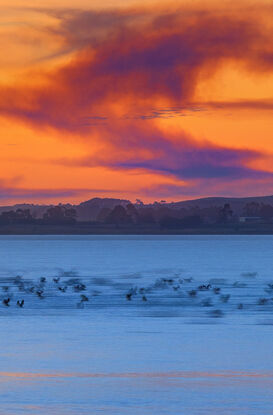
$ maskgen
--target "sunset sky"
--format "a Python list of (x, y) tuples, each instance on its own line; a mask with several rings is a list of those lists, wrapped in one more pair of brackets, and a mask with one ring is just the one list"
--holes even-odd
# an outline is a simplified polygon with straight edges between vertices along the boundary
[(0, 0), (0, 118), (0, 155), (1, 161), (0, 184), (0, 204), (31, 202), (39, 203), (78, 202), (97, 196), (149, 201), (164, 199), (168, 201), (210, 196), (244, 196), (273, 194), (273, 0), (204, 1), (190, 0), (163, 1), (143, 0)]

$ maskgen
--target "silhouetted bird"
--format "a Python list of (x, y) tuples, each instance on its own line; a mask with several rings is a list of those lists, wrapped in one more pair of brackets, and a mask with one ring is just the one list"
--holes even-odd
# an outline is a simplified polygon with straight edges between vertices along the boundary
[(73, 287), (75, 292), (77, 292), (84, 291), (86, 288), (87, 287), (83, 284), (78, 284)]
[(164, 279), (163, 277), (162, 281), (169, 284), (173, 284), (174, 280), (172, 279)]
[(40, 280), (41, 283), (45, 283), (46, 282), (46, 278), (45, 277), (41, 277)]
[(101, 294), (101, 291), (95, 290), (93, 290), (92, 294), (93, 296), (97, 296)]
[(209, 313), (210, 316), (213, 317), (218, 318), (223, 317), (224, 314), (223, 311), (222, 311), (218, 309), (214, 310), (210, 312)]
[[(132, 295), (137, 295), (138, 293), (138, 287), (133, 287), (127, 292), (130, 293)], [(140, 293), (140, 290), (139, 291)]]
[(264, 305), (268, 303), (268, 299), (264, 298), (260, 298), (258, 301), (258, 305)]
[(206, 291), (210, 289), (211, 287), (211, 285), (210, 284), (206, 285), (202, 284), (204, 285), (200, 285), (198, 288), (199, 291)]
[(65, 293), (67, 289), (66, 285), (65, 287), (58, 287), (58, 290), (64, 293), (64, 291)]
[(217, 287), (216, 286), (213, 290), (215, 294), (219, 294), (221, 290), (221, 289)]
[(128, 293), (126, 294), (126, 298), (129, 302), (130, 301), (132, 297), (132, 293)]
[(43, 293), (44, 293), (43, 290), (40, 290), (36, 291), (37, 296), (42, 299), (44, 298)]
[(220, 298), (223, 303), (227, 303), (229, 301), (230, 295), (231, 294), (226, 294), (228, 295), (221, 295)]
[(188, 293), (190, 297), (195, 297), (197, 295), (197, 291), (196, 290), (192, 290), (188, 292)]
[(10, 298), (6, 298), (8, 299), (4, 299), (2, 302), (4, 305), (8, 307), (9, 306), (10, 306), (9, 302), (10, 304)]
[(53, 280), (56, 284), (60, 281), (60, 277), (56, 278), (53, 278)]
[(24, 304), (24, 300), (23, 298), (20, 302), (18, 299), (17, 304), (17, 306), (21, 308), (23, 308)]
[(144, 295), (143, 294), (142, 299), (145, 303), (147, 300), (146, 296)]
[(243, 309), (243, 304), (241, 303), (239, 303), (237, 307), (239, 310)]
[(82, 294), (81, 297), (81, 301), (84, 302), (88, 302), (89, 300), (89, 298), (85, 295)]

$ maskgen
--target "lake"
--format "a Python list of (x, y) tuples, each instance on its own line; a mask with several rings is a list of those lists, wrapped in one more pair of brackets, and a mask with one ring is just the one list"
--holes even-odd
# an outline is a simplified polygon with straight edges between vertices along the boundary
[(273, 415), (272, 398), (273, 374), (273, 236), (248, 236), (0, 236), (0, 330), (0, 414), (52, 414), (56, 415), (101, 414), (227, 415)]

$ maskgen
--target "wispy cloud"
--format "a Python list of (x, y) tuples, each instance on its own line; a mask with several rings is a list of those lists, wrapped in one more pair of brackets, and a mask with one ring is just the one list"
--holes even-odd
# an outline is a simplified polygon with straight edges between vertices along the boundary
[[(209, 77), (225, 62), (233, 61), (248, 68), (252, 71), (264, 72), (272, 70), (273, 49), (272, 36), (259, 21), (253, 21), (247, 14), (238, 16), (227, 13), (187, 13), (182, 9), (162, 14), (145, 9), (145, 12), (131, 10), (96, 12), (87, 12), (71, 11), (65, 15), (58, 29), (68, 44), (75, 44), (75, 48), (80, 51), (67, 64), (51, 73), (40, 74), (43, 83), (31, 86), (22, 84), (0, 87), (0, 114), (16, 118), (40, 128), (45, 126), (72, 131), (86, 129), (87, 125), (80, 121), (86, 117), (95, 116), (126, 115), (131, 108), (149, 118), (149, 110), (152, 117), (162, 116), (161, 111), (150, 112), (156, 103), (164, 101), (166, 108), (190, 105), (197, 83), (204, 76)], [(168, 110), (169, 114), (176, 112)]]
[(164, 132), (153, 123), (140, 123), (134, 119), (120, 125), (119, 123), (100, 127), (100, 136), (104, 137), (105, 145), (96, 152), (89, 156), (77, 159), (59, 159), (57, 163), (68, 166), (89, 167), (104, 166), (116, 170), (150, 172), (189, 183), (196, 180), (202, 183), (215, 181), (219, 183), (228, 182), (235, 183), (244, 180), (252, 180), (252, 183), (260, 181), (273, 181), (273, 173), (253, 167), (256, 161), (266, 156), (261, 152), (245, 149), (241, 149), (216, 145), (208, 141), (197, 141), (185, 132), (174, 133)]
[(113, 194), (121, 192), (116, 189), (88, 188), (74, 188), (52, 189), (41, 188), (39, 189), (33, 189), (16, 186), (17, 181), (11, 180), (0, 180), (0, 200), (28, 201), (59, 199), (61, 203), (63, 199), (71, 198), (88, 197), (92, 195), (105, 194)]
[(190, 180), (187, 184), (168, 184), (164, 183), (143, 187), (139, 192), (146, 197), (157, 199), (162, 199), (162, 198), (178, 200), (182, 200), (186, 198), (207, 197), (211, 196), (226, 197), (240, 197), (257, 196), (272, 195), (272, 179), (260, 179), (254, 180), (245, 178), (236, 180), (236, 182), (227, 180), (223, 181), (216, 179), (203, 180), (199, 179)]

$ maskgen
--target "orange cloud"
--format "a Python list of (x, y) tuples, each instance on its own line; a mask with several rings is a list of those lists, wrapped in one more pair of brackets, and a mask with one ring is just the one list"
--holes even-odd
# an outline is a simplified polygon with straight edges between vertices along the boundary
[[(75, 13), (75, 17), (64, 21), (60, 30), (70, 43), (82, 50), (67, 64), (58, 70), (40, 75), (42, 85), (19, 84), (0, 88), (0, 113), (6, 116), (11, 116), (40, 127), (49, 126), (60, 129), (75, 130), (85, 130), (91, 120), (101, 120), (109, 116), (124, 116), (129, 109), (147, 109), (163, 103), (167, 105), (189, 105), (199, 79), (204, 76), (208, 77), (225, 61), (233, 60), (256, 71), (272, 71), (273, 54), (272, 33), (263, 30), (262, 26), (246, 18), (206, 13), (187, 14), (182, 10), (164, 15), (159, 15), (152, 12), (138, 13), (129, 11), (97, 13), (89, 12)], [(95, 36), (99, 31), (108, 33), (106, 37)], [(70, 34), (75, 32), (77, 27), (81, 35), (77, 37)]]
[[(48, 37), (61, 39), (57, 55), (67, 54), (67, 59), (55, 69), (45, 68), (26, 72), (21, 80), (12, 84), (4, 83), (0, 87), (0, 115), (32, 127), (37, 135), (43, 128), (43, 134), (53, 132), (62, 140), (75, 138), (75, 148), (79, 139), (86, 144), (86, 157), (57, 159), (60, 165), (110, 168), (120, 172), (137, 171), (171, 177), (173, 182), (168, 184), (181, 193), (185, 187), (191, 187), (197, 195), (201, 188), (212, 189), (219, 193), (221, 183), (227, 191), (232, 183), (237, 183), (239, 190), (248, 181), (262, 184), (262, 188), (269, 189), (272, 182), (271, 172), (261, 166), (261, 160), (266, 156), (256, 149), (247, 149), (245, 145), (235, 149), (233, 145), (221, 145), (221, 135), (213, 144), (209, 137), (196, 141), (183, 127), (183, 116), (193, 115), (199, 111), (216, 111), (220, 108), (235, 111), (272, 111), (273, 102), (270, 98), (227, 100), (218, 101), (211, 98), (201, 101), (196, 99), (196, 91), (199, 85), (212, 78), (218, 70), (231, 62), (250, 74), (272, 74), (273, 53), (272, 30), (268, 23), (273, 14), (273, 10), (264, 3), (259, 10), (241, 13), (235, 9), (218, 8), (212, 3), (211, 8), (193, 7), (170, 7), (167, 13), (164, 5), (152, 8), (137, 7), (133, 9), (97, 10), (48, 9), (43, 11), (60, 23), (46, 27)], [(153, 187), (168, 193), (167, 184), (160, 182)], [(171, 122), (172, 130), (168, 132), (162, 122), (166, 119)], [(229, 138), (221, 131), (227, 143)]]

